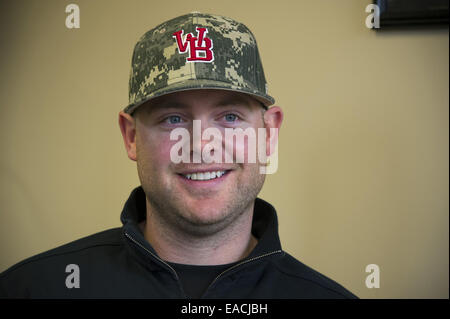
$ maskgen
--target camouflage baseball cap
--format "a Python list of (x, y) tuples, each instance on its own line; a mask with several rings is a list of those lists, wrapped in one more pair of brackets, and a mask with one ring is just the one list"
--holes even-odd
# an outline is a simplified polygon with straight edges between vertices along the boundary
[(220, 89), (236, 91), (248, 94), (257, 99), (266, 107), (274, 103), (274, 99), (267, 94), (267, 85), (255, 38), (249, 29), (244, 25), (229, 18), (215, 15), (196, 13), (191, 13), (170, 20), (145, 33), (139, 40), (134, 49), (129, 84), (129, 105), (123, 110), (130, 115), (139, 106), (153, 98), (178, 91), (197, 89)]

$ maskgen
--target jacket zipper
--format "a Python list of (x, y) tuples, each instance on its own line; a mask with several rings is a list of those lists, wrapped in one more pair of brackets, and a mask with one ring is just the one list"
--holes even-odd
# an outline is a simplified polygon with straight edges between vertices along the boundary
[[(281, 250), (277, 250), (249, 259), (245, 260), (227, 269), (222, 272), (217, 276), (214, 279), (209, 285), (202, 295), (204, 295), (215, 282), (222, 276), (229, 271), (230, 271), (240, 266), (266, 257), (275, 254), (280, 253), (283, 251)], [(150, 254), (153, 257), (169, 268), (173, 273), (175, 276), (177, 281), (180, 282), (179, 277), (175, 270), (167, 263), (149, 250), (137, 241), (130, 235), (126, 232), (125, 233), (126, 237), (130, 239), (130, 240)], [(182, 289), (183, 293), (185, 292)]]
[(149, 250), (137, 241), (126, 232), (125, 231), (126, 238), (127, 236), (130, 240), (143, 249), (156, 259), (166, 266), (172, 271), (175, 276), (177, 281), (179, 281), (179, 277), (175, 270), (167, 263)]
[(209, 285), (202, 295), (202, 296), (206, 294), (206, 293), (214, 284), (218, 279), (226, 273), (238, 267), (243, 265), (266, 257), (275, 254), (280, 253), (283, 251), (281, 250), (276, 250), (253, 258), (245, 260), (227, 269), (222, 272), (217, 276), (215, 278)]

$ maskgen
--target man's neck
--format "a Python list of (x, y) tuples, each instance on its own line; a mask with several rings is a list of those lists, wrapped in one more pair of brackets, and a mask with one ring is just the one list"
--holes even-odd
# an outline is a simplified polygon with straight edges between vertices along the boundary
[(146, 239), (150, 243), (157, 253), (159, 257), (166, 261), (180, 264), (203, 265), (216, 265), (232, 263), (240, 260), (248, 256), (257, 244), (257, 239), (251, 234), (251, 230), (253, 214), (254, 202), (230, 225), (221, 231), (210, 236), (204, 237), (199, 237), (193, 236), (174, 228), (169, 227), (160, 221), (157, 213), (149, 213), (149, 204), (147, 201), (147, 219), (139, 225)]

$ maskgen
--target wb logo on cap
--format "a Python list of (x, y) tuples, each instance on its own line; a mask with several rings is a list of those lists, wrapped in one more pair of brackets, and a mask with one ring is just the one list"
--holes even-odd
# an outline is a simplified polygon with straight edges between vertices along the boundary
[(210, 62), (214, 61), (214, 55), (212, 50), (213, 46), (213, 42), (210, 38), (204, 37), (208, 32), (207, 28), (203, 27), (196, 27), (197, 32), (197, 36), (195, 36), (191, 33), (187, 33), (183, 42), (183, 36), (184, 30), (180, 30), (172, 34), (176, 39), (178, 47), (178, 51), (180, 54), (189, 51), (189, 57), (186, 58), (186, 62)]

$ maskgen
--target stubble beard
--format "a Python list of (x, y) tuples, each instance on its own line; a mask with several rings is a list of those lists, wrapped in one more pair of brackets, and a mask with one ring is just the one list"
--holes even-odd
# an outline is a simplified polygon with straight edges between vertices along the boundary
[(175, 192), (171, 186), (161, 180), (163, 178), (150, 174), (152, 168), (138, 161), (138, 174), (147, 199), (147, 205), (150, 205), (150, 210), (147, 206), (147, 218), (153, 218), (152, 222), (156, 222), (164, 230), (170, 230), (175, 234), (183, 234), (189, 237), (202, 238), (207, 237), (221, 233), (225, 233), (227, 237), (232, 235), (234, 229), (239, 228), (239, 223), (248, 216), (246, 215), (253, 212), (248, 210), (253, 207), (254, 201), (261, 189), (265, 179), (265, 175), (259, 174), (258, 167), (253, 167), (252, 172), (244, 181), (236, 183), (232, 189), (221, 190), (231, 193), (227, 196), (228, 200), (220, 206), (211, 207), (211, 214), (203, 212), (206, 216), (215, 216), (212, 218), (206, 219), (198, 217), (195, 211), (195, 207), (187, 207), (186, 201), (180, 193)]

